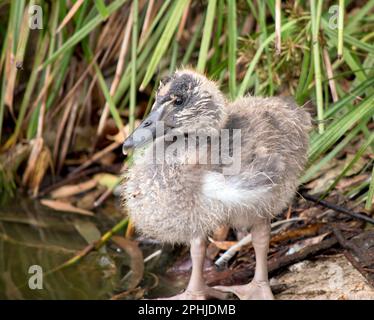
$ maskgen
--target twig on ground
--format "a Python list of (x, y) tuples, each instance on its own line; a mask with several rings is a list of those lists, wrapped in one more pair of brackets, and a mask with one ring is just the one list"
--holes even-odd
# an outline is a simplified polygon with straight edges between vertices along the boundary
[(374, 224), (374, 219), (366, 215), (359, 213), (354, 212), (348, 209), (332, 203), (328, 202), (324, 200), (320, 200), (318, 197), (305, 193), (301, 193), (302, 197), (317, 204), (319, 204), (325, 207), (333, 210), (337, 212), (345, 214), (357, 219)]
[(283, 255), (279, 258), (275, 257), (269, 261), (269, 273), (274, 273), (279, 269), (299, 262), (316, 255), (323, 251), (328, 249), (335, 245), (338, 241), (334, 237), (329, 239), (321, 241), (320, 243), (313, 245), (307, 247), (302, 249), (301, 250), (289, 255)]
[[(215, 262), (215, 266), (219, 269), (222, 269), (226, 267), (229, 261), (236, 253), (236, 252), (240, 250), (240, 248), (251, 243), (252, 239), (252, 236), (253, 235), (249, 234), (243, 238), (234, 245), (230, 247), (227, 251), (223, 253), (221, 257)], [(289, 219), (280, 221), (277, 221), (271, 224), (271, 228), (274, 228), (278, 226), (283, 224), (290, 223), (303, 220), (302, 218), (293, 218)]]

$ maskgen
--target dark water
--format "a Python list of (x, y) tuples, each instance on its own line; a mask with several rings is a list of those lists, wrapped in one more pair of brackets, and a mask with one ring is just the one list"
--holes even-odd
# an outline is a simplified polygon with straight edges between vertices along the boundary
[[(57, 212), (42, 205), (37, 201), (22, 199), (16, 199), (0, 209), (0, 299), (109, 299), (115, 294), (126, 290), (126, 282), (120, 281), (129, 270), (130, 260), (126, 253), (110, 242), (98, 252), (92, 252), (77, 264), (59, 271), (49, 274), (48, 272), (65, 262), (85, 247), (90, 242), (119, 221), (119, 217), (104, 218), (99, 215), (93, 218), (70, 213)], [(146, 264), (146, 271), (140, 287), (145, 288), (153, 286), (155, 275), (159, 278), (150, 293), (167, 295), (176, 291), (172, 284), (160, 280), (166, 268), (166, 262), (171, 251), (164, 248), (160, 256)], [(40, 266), (43, 272), (42, 289), (30, 289), (29, 281), (35, 272), (29, 273), (29, 268), (34, 265)], [(161, 247), (150, 246), (143, 249), (144, 256), (155, 251)], [(127, 298), (141, 298), (144, 292), (137, 290), (133, 295), (129, 294)], [(145, 294), (149, 293), (146, 289)]]

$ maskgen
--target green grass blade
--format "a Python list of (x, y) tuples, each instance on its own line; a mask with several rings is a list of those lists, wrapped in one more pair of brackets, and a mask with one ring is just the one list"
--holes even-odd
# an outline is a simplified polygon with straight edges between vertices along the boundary
[(236, 5), (236, 0), (228, 0), (228, 27), (229, 33), (228, 38), (229, 42), (228, 53), (228, 60), (229, 82), (229, 92), (232, 99), (234, 99), (236, 95), (236, 64), (237, 60), (236, 56), (237, 46), (237, 28)]
[[(364, 42), (346, 33), (343, 34), (344, 43), (345, 43), (358, 48), (371, 54), (374, 54), (374, 45)], [(321, 22), (324, 29), (324, 33), (328, 35), (330, 39), (334, 41), (338, 38), (338, 35), (337, 31), (330, 28), (327, 21), (323, 18), (322, 18)]]
[(144, 36), (139, 43), (138, 48), (138, 54), (140, 53), (139, 51), (143, 49), (143, 48), (146, 43), (146, 41), (150, 36), (162, 18), (164, 19), (169, 16), (170, 16), (170, 11), (167, 11), (168, 8), (171, 2), (171, 0), (165, 0), (167, 1), (163, 1), (163, 3), (152, 23), (148, 30), (145, 34)]
[(219, 63), (220, 58), (222, 53), (222, 49), (220, 45), (220, 39), (223, 33), (224, 17), (225, 13), (224, 8), (224, 0), (218, 0), (217, 11), (216, 26), (214, 30), (214, 35), (213, 44), (214, 52), (213, 56), (210, 60), (210, 72), (213, 73), (215, 68)]
[(344, 10), (345, 12), (344, 0), (339, 0), (338, 22), (338, 53), (337, 51), (338, 59), (340, 59), (343, 55), (343, 40), (344, 20)]
[[(100, 87), (105, 98), (109, 105), (109, 109), (112, 116), (119, 131), (123, 131), (123, 124), (120, 116), (113, 99), (111, 96), (104, 77), (96, 61), (93, 65)], [(93, 54), (91, 50), (86, 41), (83, 41), (82, 44), (88, 64), (90, 64), (91, 63), (93, 58)]]
[(353, 138), (355, 138), (360, 131), (360, 127), (357, 126), (345, 136), (345, 138), (320, 160), (317, 162), (313, 163), (313, 165), (308, 168), (300, 180), (302, 184), (307, 182), (315, 176), (318, 172), (338, 155), (343, 149), (345, 147), (351, 142)]
[(362, 156), (371, 143), (374, 141), (374, 133), (372, 133), (369, 139), (364, 142), (353, 158), (349, 163), (343, 170), (335, 179), (334, 181), (328, 188), (324, 193), (324, 197), (332, 190), (333, 190), (338, 183), (346, 174), (353, 166)]
[(365, 15), (367, 15), (374, 6), (374, 0), (369, 0), (360, 10), (356, 10), (355, 13), (355, 14), (350, 15), (350, 18), (345, 28), (347, 32), (351, 33), (363, 19)]
[(172, 74), (176, 69), (178, 57), (179, 45), (178, 41), (176, 39), (173, 41), (171, 57), (170, 62), (169, 69), (169, 73)]
[[(247, 0), (247, 3), (249, 7), (254, 18), (257, 20), (259, 19), (259, 14), (256, 9), (256, 8), (252, 0)], [(260, 1), (258, 4), (259, 8), (262, 4), (265, 5), (265, 1)]]
[[(66, 52), (73, 47), (83, 39), (101, 23), (102, 23), (104, 19), (100, 14), (91, 20), (87, 23), (82, 26), (82, 28), (77, 31), (50, 57), (42, 64), (41, 68), (44, 68), (51, 63), (55, 61), (58, 57)], [(109, 15), (110, 15), (120, 8), (127, 0), (116, 0), (107, 7)]]
[(2, 132), (4, 119), (5, 107), (4, 99), (5, 93), (6, 74), (4, 73), (2, 78), (0, 90), (1, 90), (0, 93), (0, 144), (1, 146), (2, 136)]
[(39, 42), (37, 48), (37, 52), (35, 57), (32, 71), (29, 80), (28, 79), (26, 90), (22, 100), (18, 116), (16, 121), (16, 125), (11, 138), (6, 142), (9, 144), (13, 144), (17, 139), (20, 133), (24, 118), (26, 114), (27, 108), (31, 103), (31, 98), (38, 80), (38, 68), (47, 51), (48, 41), (48, 36), (41, 37), (40, 35)]
[(311, 14), (311, 23), (312, 35), (313, 57), (315, 77), (316, 99), (317, 109), (318, 129), (321, 135), (324, 131), (324, 126), (323, 122), (324, 118), (322, 86), (322, 81), (320, 60), (319, 37), (319, 24), (321, 12), (322, 5), (322, 1), (318, 0), (317, 6), (315, 3), (315, 0), (310, 0)]
[(301, 68), (301, 72), (297, 88), (296, 87), (295, 98), (298, 103), (302, 103), (301, 100), (304, 87), (305, 87), (309, 72), (310, 66), (311, 54), (309, 50), (306, 50), (304, 54), (304, 55)]
[(200, 20), (188, 46), (186, 50), (181, 64), (184, 66), (190, 61), (191, 57), (192, 54), (196, 44), (201, 34), (201, 31), (203, 27), (203, 19), (200, 19)]
[(104, 20), (108, 18), (109, 14), (108, 8), (106, 6), (104, 0), (95, 0), (95, 4), (96, 8)]
[(213, 24), (215, 15), (216, 5), (217, 0), (209, 0), (205, 20), (202, 40), (201, 42), (199, 56), (197, 66), (197, 71), (198, 71), (202, 73), (206, 70), (205, 69), (207, 61), (207, 56), (210, 42), (212, 34)]
[[(156, 28), (155, 32), (151, 35), (143, 49), (139, 52), (141, 44), (139, 44), (138, 51), (137, 68), (138, 66), (138, 79), (143, 78), (145, 74), (145, 68), (149, 65), (147, 63), (151, 54), (152, 50), (156, 47), (168, 21), (168, 19), (171, 15), (172, 11), (166, 13), (166, 14), (160, 22), (158, 28)], [(129, 65), (124, 72), (113, 98), (115, 103), (119, 103), (119, 101), (129, 87), (131, 80), (131, 68)], [(139, 68), (144, 70), (144, 71), (139, 72)]]
[(140, 87), (140, 90), (144, 90), (147, 85), (150, 81), (156, 70), (157, 66), (160, 61), (162, 57), (169, 47), (170, 41), (177, 27), (185, 8), (189, 1), (190, 0), (177, 0), (174, 7), (171, 15), (172, 17), (168, 22), (166, 26), (162, 37), (159, 41), (150, 61), (145, 75)]
[(365, 209), (369, 211), (371, 210), (373, 206), (374, 190), (374, 167), (373, 165), (372, 172), (370, 182), (369, 190), (367, 194), (367, 199), (365, 205)]
[(336, 120), (332, 125), (328, 127), (323, 135), (318, 135), (312, 136), (311, 141), (311, 146), (309, 152), (309, 158), (311, 162), (315, 161), (321, 154), (325, 152), (345, 134), (353, 125), (374, 114), (374, 96), (366, 99), (349, 112), (342, 117)]
[(135, 120), (136, 96), (137, 90), (136, 80), (137, 74), (137, 52), (138, 30), (138, 0), (134, 0), (132, 5), (133, 7), (133, 21), (131, 45), (131, 77), (130, 98), (129, 121), (129, 131), (131, 132), (134, 130)]
[[(261, 32), (261, 41), (265, 41), (267, 37), (266, 13), (266, 5), (264, 1), (260, 1), (258, 5), (259, 9), (259, 13), (258, 16)], [(273, 74), (272, 61), (272, 57), (269, 51), (269, 47), (265, 47), (265, 51), (267, 60), (267, 69), (269, 81), (269, 90), (268, 94), (273, 96), (274, 92)], [(253, 13), (253, 11), (255, 9), (251, 9)]]

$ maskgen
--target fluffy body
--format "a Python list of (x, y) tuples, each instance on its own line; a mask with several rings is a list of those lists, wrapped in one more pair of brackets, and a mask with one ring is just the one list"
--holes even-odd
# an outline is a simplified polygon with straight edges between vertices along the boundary
[[(123, 194), (128, 212), (138, 231), (149, 237), (170, 243), (188, 243), (194, 238), (208, 236), (220, 226), (229, 225), (235, 228), (251, 228), (255, 216), (271, 217), (277, 215), (290, 203), (298, 185), (298, 178), (306, 162), (308, 143), (308, 133), (311, 123), (310, 115), (291, 101), (281, 98), (265, 98), (248, 96), (229, 103), (224, 101), (220, 92), (219, 101), (218, 119), (212, 126), (216, 129), (241, 129), (241, 167), (239, 172), (233, 175), (223, 175), (222, 170), (223, 165), (201, 164), (194, 160), (197, 156), (186, 151), (177, 156), (178, 160), (158, 165), (153, 159), (155, 148), (165, 142), (165, 137), (158, 138), (144, 149), (135, 151), (134, 163), (125, 176)], [(206, 91), (217, 90), (212, 83), (201, 76), (199, 86), (209, 87)], [(215, 108), (214, 104), (207, 105), (211, 108)], [(191, 126), (199, 120), (195, 119)], [(194, 110), (188, 110), (192, 115)]]

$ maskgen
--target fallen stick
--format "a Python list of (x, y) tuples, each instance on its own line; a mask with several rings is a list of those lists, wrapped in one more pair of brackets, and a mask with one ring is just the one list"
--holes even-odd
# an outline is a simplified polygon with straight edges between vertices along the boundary
[(301, 193), (302, 197), (317, 204), (319, 204), (325, 207), (333, 210), (337, 212), (345, 214), (357, 219), (374, 224), (374, 219), (366, 215), (359, 213), (354, 212), (348, 209), (332, 203), (328, 202), (324, 200), (320, 200), (318, 197), (305, 193)]
[[(220, 258), (219, 257), (215, 263), (215, 266), (220, 270), (226, 267), (229, 261), (236, 253), (236, 252), (240, 250), (240, 248), (251, 243), (252, 241), (252, 236), (250, 233), (235, 244), (229, 248), (226, 252), (224, 252)], [(280, 225), (304, 220), (305, 219), (299, 218), (293, 218), (289, 219), (275, 222), (271, 224), (271, 228), (274, 228)]]
[(329, 239), (324, 240), (317, 244), (306, 247), (292, 254), (288, 255), (283, 255), (278, 258), (274, 258), (269, 261), (269, 273), (273, 273), (281, 268), (294, 264), (316, 255), (323, 251), (327, 250), (333, 246), (338, 243), (337, 238), (333, 237)]

